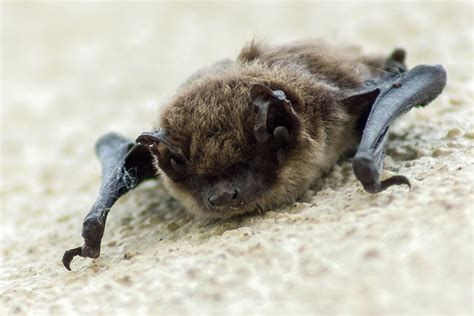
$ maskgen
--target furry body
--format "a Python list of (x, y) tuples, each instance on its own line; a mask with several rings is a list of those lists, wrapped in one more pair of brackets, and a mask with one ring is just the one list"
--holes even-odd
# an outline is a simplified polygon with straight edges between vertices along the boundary
[[(360, 138), (356, 124), (361, 113), (348, 110), (340, 100), (343, 91), (360, 87), (373, 68), (384, 68), (385, 59), (377, 57), (364, 57), (352, 49), (338, 50), (316, 43), (299, 43), (285, 46), (269, 47), (252, 42), (243, 48), (236, 61), (223, 61), (192, 76), (180, 89), (164, 110), (157, 127), (166, 130), (170, 143), (181, 148), (187, 160), (187, 180), (175, 182), (163, 172), (165, 187), (191, 212), (207, 216), (220, 218), (258, 210), (265, 210), (293, 202), (307, 190), (311, 184), (319, 179), (323, 173), (328, 172), (342, 154), (355, 148)], [(265, 84), (272, 89), (284, 91), (297, 114), (301, 125), (294, 148), (285, 152), (285, 159), (281, 164), (267, 163), (271, 168), (253, 168), (254, 161), (266, 158), (258, 157), (258, 144), (253, 134), (256, 119), (249, 91), (251, 84)], [(251, 172), (267, 179), (258, 185), (258, 193), (241, 203), (237, 207), (213, 209), (202, 203), (201, 188), (220, 178), (232, 178), (233, 173)], [(361, 64), (369, 66), (360, 71)]]

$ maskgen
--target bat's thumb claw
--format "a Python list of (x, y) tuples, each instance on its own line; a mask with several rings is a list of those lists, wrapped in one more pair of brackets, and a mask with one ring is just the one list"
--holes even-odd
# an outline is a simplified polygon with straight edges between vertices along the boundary
[(363, 156), (354, 158), (353, 163), (353, 169), (355, 174), (358, 179), (363, 185), (365, 190), (370, 193), (377, 193), (381, 192), (385, 190), (389, 187), (395, 185), (399, 185), (406, 184), (411, 190), (411, 185), (409, 181), (405, 176), (397, 175), (389, 178), (380, 182), (379, 179), (379, 173), (372, 159)]
[(411, 184), (408, 179), (404, 176), (398, 175), (387, 179), (381, 182), (381, 190), (379, 191), (382, 191), (386, 189), (391, 186), (396, 185), (402, 185), (404, 184), (408, 186), (411, 191)]
[(82, 247), (77, 247), (79, 248), (74, 248), (66, 251), (63, 256), (62, 261), (63, 264), (67, 270), (71, 271), (70, 265), (72, 261), (75, 256), (81, 255), (82, 251)]

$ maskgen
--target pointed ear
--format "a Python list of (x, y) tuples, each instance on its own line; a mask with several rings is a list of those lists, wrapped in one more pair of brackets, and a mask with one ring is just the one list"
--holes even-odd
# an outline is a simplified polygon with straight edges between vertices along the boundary
[(254, 136), (260, 144), (271, 140), (282, 146), (285, 145), (294, 146), (300, 125), (300, 120), (291, 103), (286, 97), (285, 93), (280, 90), (273, 90), (262, 84), (255, 84), (251, 86), (250, 93), (252, 101), (255, 107), (255, 111), (257, 115), (257, 120), (254, 129)]
[(167, 143), (166, 137), (166, 133), (164, 129), (161, 128), (156, 131), (150, 132), (144, 132), (139, 136), (136, 139), (136, 143), (140, 144), (144, 146), (149, 146), (153, 144), (154, 143)]
[[(152, 132), (144, 132), (139, 136), (137, 137), (136, 142), (141, 145), (149, 147), (150, 149), (154, 148), (159, 149), (158, 145), (165, 145), (159, 147), (165, 147), (174, 154), (179, 155), (184, 157), (182, 150), (178, 147), (170, 143), (167, 137), (166, 132), (164, 129), (161, 128), (156, 131)], [(158, 149), (158, 157), (160, 157), (160, 153)]]
[(137, 143), (148, 148), (151, 153), (157, 157), (158, 161), (158, 165), (169, 177), (175, 181), (180, 181), (184, 179), (186, 175), (186, 167), (188, 163), (188, 160), (183, 153), (182, 149), (170, 143), (168, 138), (164, 129), (159, 129), (158, 131), (152, 132), (143, 132), (136, 140)]

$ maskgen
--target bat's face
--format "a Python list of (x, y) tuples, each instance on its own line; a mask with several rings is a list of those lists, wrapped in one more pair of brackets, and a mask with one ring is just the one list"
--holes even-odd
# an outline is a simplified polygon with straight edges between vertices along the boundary
[(319, 170), (315, 167), (318, 144), (306, 135), (301, 126), (300, 119), (294, 110), (294, 101), (288, 100), (284, 91), (271, 89), (266, 85), (238, 80), (208, 80), (198, 85), (194, 85), (176, 97), (162, 115), (160, 129), (156, 132), (141, 137), (139, 141), (150, 146), (151, 151), (156, 158), (168, 190), (190, 211), (220, 218), (255, 211), (263, 210), (293, 201), (305, 191)]

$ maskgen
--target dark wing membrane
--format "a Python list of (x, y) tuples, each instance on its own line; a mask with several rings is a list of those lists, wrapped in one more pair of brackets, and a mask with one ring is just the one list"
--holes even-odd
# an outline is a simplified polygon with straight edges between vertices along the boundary
[(353, 161), (353, 168), (356, 176), (363, 185), (366, 191), (372, 193), (380, 192), (392, 185), (404, 184), (411, 185), (405, 176), (395, 176), (383, 181), (379, 181), (379, 170), (383, 167), (384, 149), (388, 129), (393, 121), (416, 106), (422, 106), (426, 105), (436, 98), (445, 87), (447, 78), (446, 72), (442, 66), (419, 65), (406, 72), (403, 66), (404, 55), (396, 50), (387, 63), (387, 74), (366, 81), (359, 89), (345, 91), (341, 101), (347, 105), (349, 110), (360, 114), (359, 126), (361, 133), (361, 141)]
[(96, 144), (96, 153), (101, 163), (102, 169), (102, 181), (98, 197), (83, 222), (82, 235), (84, 239), (84, 244), (80, 247), (71, 249), (65, 252), (62, 261), (65, 267), (70, 271), (70, 264), (74, 257), (78, 255), (84, 257), (97, 258), (100, 254), (100, 246), (103, 235), (108, 212), (113, 205), (121, 196), (134, 188), (140, 183), (145, 180), (155, 177), (156, 175), (153, 165), (153, 158), (147, 147), (135, 143), (121, 136), (112, 133), (104, 136), (99, 139)]

